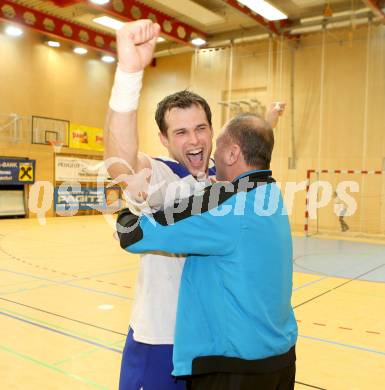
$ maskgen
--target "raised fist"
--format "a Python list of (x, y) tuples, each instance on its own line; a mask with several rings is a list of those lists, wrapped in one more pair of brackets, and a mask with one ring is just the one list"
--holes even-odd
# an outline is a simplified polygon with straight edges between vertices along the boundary
[(286, 106), (286, 102), (274, 102), (273, 104), (272, 102), (268, 109), (265, 116), (266, 121), (268, 122), (273, 129), (277, 126), (279, 118), (284, 112)]
[(119, 67), (122, 71), (130, 73), (141, 71), (150, 63), (152, 59), (157, 38), (159, 36), (160, 28), (159, 24), (158, 24), (146, 19), (127, 23), (119, 30), (117, 32), (117, 46)]

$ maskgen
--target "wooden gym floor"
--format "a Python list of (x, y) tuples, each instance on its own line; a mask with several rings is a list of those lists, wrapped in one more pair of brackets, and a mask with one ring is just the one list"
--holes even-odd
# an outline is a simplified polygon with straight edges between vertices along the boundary
[[(64, 389), (117, 389), (121, 357), (133, 298), (139, 258), (122, 251), (113, 237), (113, 230), (102, 216), (87, 217), (50, 218), (43, 227), (35, 219), (0, 220), (0, 373), (1, 389)], [(384, 389), (385, 383), (385, 245), (296, 237), (294, 242), (295, 268), (293, 292), (293, 303), (299, 327), (297, 377), (296, 389), (375, 390)]]

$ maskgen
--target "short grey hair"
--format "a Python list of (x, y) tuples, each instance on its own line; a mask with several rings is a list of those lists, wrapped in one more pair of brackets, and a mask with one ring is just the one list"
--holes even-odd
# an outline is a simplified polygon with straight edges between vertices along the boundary
[(253, 113), (243, 113), (237, 115), (226, 124), (226, 131), (234, 143), (238, 144), (240, 148), (246, 163), (250, 166), (260, 169), (269, 169), (274, 145), (274, 135), (271, 126), (261, 117)]

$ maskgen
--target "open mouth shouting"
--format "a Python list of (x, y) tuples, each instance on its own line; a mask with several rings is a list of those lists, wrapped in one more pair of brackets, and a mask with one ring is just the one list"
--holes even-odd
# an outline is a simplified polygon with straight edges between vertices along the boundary
[(203, 162), (203, 148), (197, 148), (192, 150), (191, 150), (186, 153), (187, 158), (193, 168), (199, 168), (202, 166)]

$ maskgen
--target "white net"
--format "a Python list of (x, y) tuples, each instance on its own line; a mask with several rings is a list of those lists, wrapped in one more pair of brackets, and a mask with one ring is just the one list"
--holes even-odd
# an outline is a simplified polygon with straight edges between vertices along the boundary
[(0, 114), (0, 143), (21, 143), (26, 144), (31, 142), (31, 116), (21, 116), (17, 114)]
[(57, 141), (51, 140), (53, 141), (49, 141), (49, 143), (52, 147), (55, 154), (56, 152), (56, 154), (61, 152), (63, 146), (63, 142)]
[[(385, 171), (360, 171), (340, 172), (329, 171), (327, 172), (312, 172), (310, 176), (310, 189), (308, 193), (309, 201), (308, 234), (333, 234), (366, 238), (385, 238)], [(319, 208), (315, 207), (318, 203)]]

